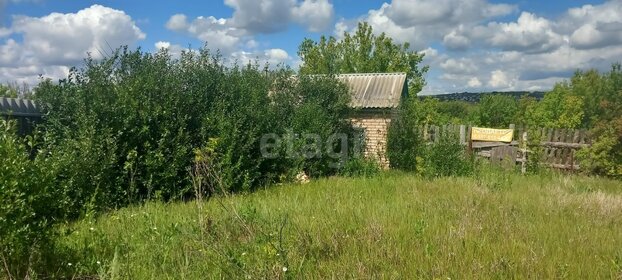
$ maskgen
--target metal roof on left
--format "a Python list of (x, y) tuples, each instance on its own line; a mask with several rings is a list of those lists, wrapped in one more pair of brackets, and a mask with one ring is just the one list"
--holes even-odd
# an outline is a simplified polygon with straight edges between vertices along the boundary
[(42, 116), (37, 106), (33, 100), (16, 98), (10, 98), (0, 97), (0, 114), (4, 115), (19, 116)]

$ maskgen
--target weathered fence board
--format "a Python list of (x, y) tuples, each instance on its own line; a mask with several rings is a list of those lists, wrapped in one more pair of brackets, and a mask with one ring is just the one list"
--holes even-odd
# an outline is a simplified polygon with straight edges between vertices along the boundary
[[(522, 165), (521, 169), (525, 172), (525, 165), (530, 152), (528, 146), (533, 147), (534, 144), (530, 137), (534, 137), (534, 139), (540, 139), (541, 155), (540, 162), (555, 169), (576, 170), (580, 168), (579, 164), (576, 161), (575, 154), (577, 150), (590, 146), (589, 135), (585, 130), (575, 129), (531, 128), (524, 126), (509, 126), (514, 130), (513, 141), (509, 143), (497, 142), (485, 142), (471, 141), (471, 136), (472, 126), (466, 125), (447, 125), (441, 126), (427, 125), (420, 128), (424, 141), (431, 143), (438, 142), (443, 135), (447, 135), (451, 137), (457, 137), (462, 145), (468, 145), (473, 151), (475, 155), (489, 159), (493, 162), (504, 165), (508, 162)], [(537, 134), (530, 136), (529, 132)]]

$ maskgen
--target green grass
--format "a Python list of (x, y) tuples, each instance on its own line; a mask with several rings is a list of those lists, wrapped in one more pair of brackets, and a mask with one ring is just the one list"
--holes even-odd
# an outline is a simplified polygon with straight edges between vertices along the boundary
[(390, 173), (374, 178), (332, 178), (315, 181), (305, 185), (287, 185), (274, 187), (252, 194), (213, 199), (205, 203), (149, 203), (112, 212), (93, 220), (84, 220), (66, 227), (67, 235), (60, 239), (57, 249), (66, 252), (66, 259), (57, 260), (65, 269), (66, 275), (99, 277), (109, 279), (304, 278), (381, 278), (398, 279), (431, 278), (455, 279), (560, 278), (622, 278), (622, 187), (619, 181), (580, 177), (547, 176), (535, 177), (490, 173), (474, 178), (449, 178), (428, 180), (405, 174)]

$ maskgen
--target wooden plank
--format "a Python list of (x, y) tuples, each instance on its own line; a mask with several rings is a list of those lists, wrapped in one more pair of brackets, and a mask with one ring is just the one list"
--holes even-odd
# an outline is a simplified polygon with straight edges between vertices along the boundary
[(466, 144), (466, 126), (464, 125), (460, 125), (459, 128), (460, 145), (461, 144)]
[(565, 148), (578, 149), (591, 146), (588, 144), (573, 143), (559, 142), (541, 142), (541, 145), (548, 148)]
[(475, 141), (472, 143), (472, 147), (477, 149), (488, 148), (504, 146), (517, 146), (519, 145), (518, 141), (514, 141), (510, 143), (500, 142), (489, 142)]
[(574, 135), (572, 138), (572, 143), (581, 143), (581, 131), (580, 131), (577, 129), (576, 129), (573, 131)]

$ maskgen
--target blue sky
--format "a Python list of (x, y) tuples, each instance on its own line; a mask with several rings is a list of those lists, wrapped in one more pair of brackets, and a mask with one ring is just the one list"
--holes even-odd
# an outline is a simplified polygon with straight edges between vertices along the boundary
[(422, 94), (494, 90), (547, 90), (557, 82), (569, 77), (576, 69), (596, 68), (605, 71), (612, 62), (622, 61), (622, 0), (596, 1), (565, 0), (561, 1), (443, 0), (258, 0), (162, 1), (96, 1), (0, 0), (0, 82), (16, 82), (36, 83), (39, 75), (56, 79), (66, 75), (69, 67), (79, 65), (88, 51), (97, 57), (100, 51), (121, 45), (139, 46), (149, 51), (167, 47), (173, 55), (190, 46), (196, 49), (206, 41), (211, 48), (219, 48), (228, 59), (245, 62), (254, 59), (273, 64), (286, 63), (296, 68), (300, 61), (296, 54), (298, 44), (306, 37), (316, 39), (322, 34), (339, 36), (344, 31), (351, 31), (358, 21), (368, 21), (376, 32), (385, 32), (399, 42), (409, 42), (413, 48), (426, 54), (425, 62), (431, 69), (426, 78), (428, 85)]

